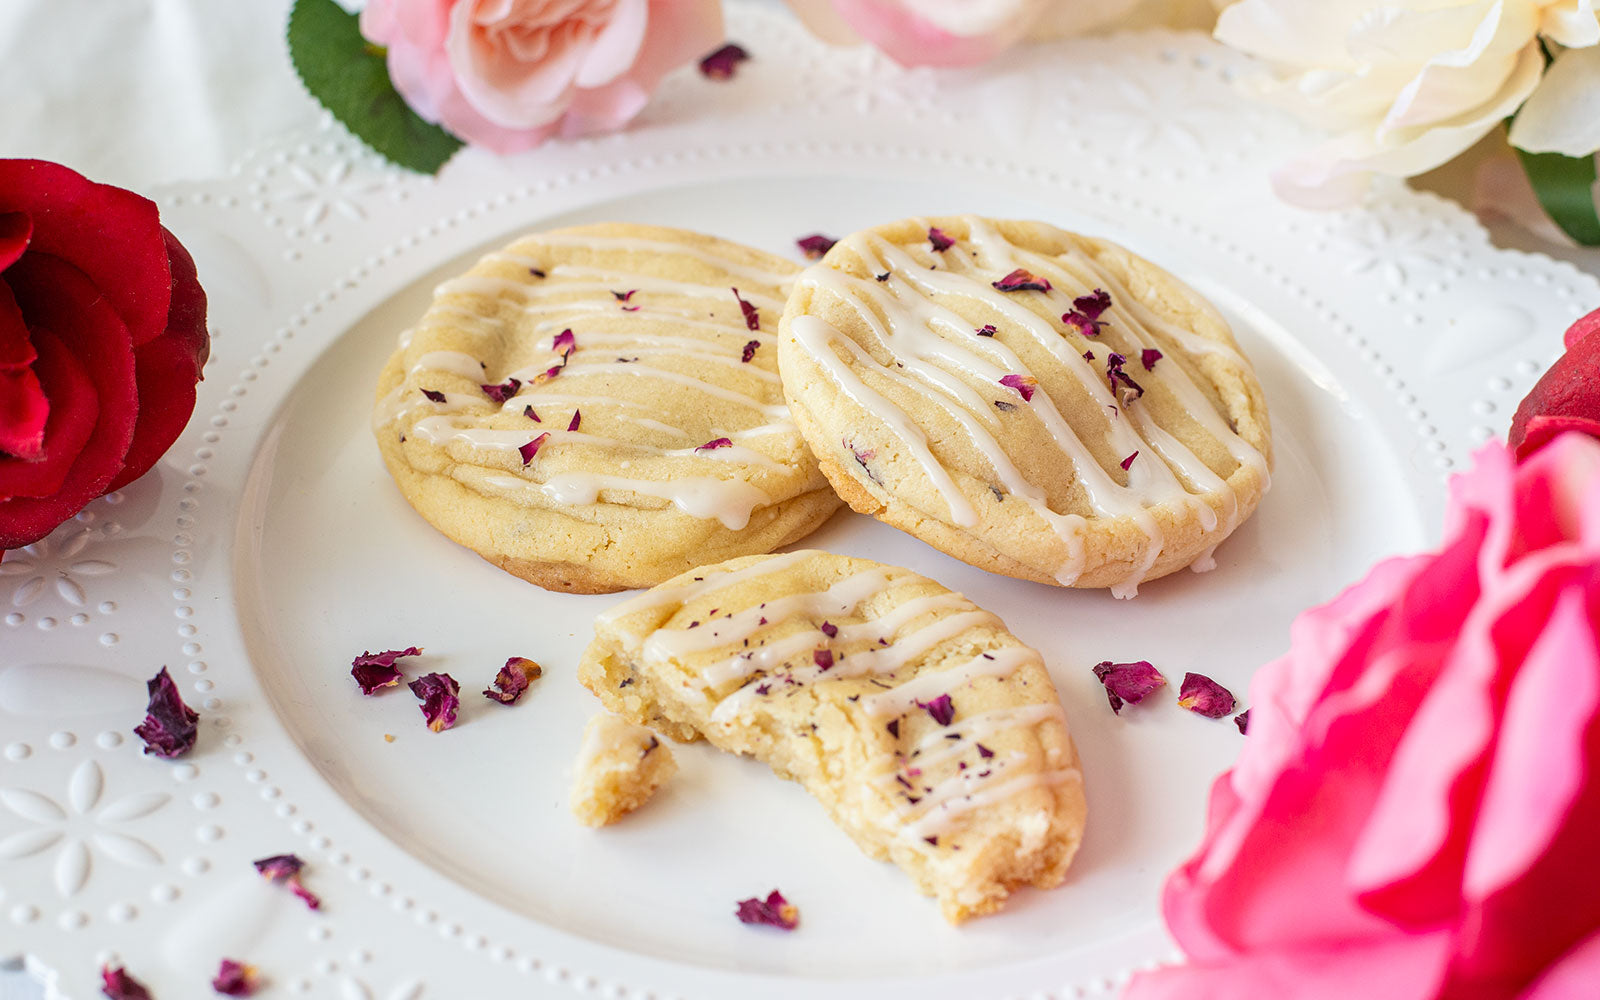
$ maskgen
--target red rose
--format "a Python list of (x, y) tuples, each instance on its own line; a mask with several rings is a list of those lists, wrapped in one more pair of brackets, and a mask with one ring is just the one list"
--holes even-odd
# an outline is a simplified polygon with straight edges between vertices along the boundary
[(209, 351), (204, 298), (190, 254), (161, 226), (155, 204), (129, 191), (92, 182), (65, 167), (45, 161), (0, 159), (0, 552), (39, 540), (98, 496), (126, 485), (149, 469), (183, 430), (195, 406), (195, 387)]

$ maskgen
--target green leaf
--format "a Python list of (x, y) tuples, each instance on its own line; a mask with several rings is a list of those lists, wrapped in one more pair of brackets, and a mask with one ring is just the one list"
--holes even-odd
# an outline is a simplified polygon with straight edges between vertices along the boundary
[(463, 144), (458, 138), (417, 116), (397, 93), (389, 77), (383, 51), (369, 44), (360, 33), (357, 15), (347, 12), (333, 0), (295, 0), (288, 20), (287, 41), (293, 66), (308, 91), (358, 138), (398, 166), (433, 175)]
[(1535, 193), (1544, 209), (1562, 230), (1579, 243), (1588, 246), (1600, 245), (1600, 219), (1597, 215), (1594, 199), (1594, 186), (1597, 176), (1593, 156), (1570, 157), (1557, 153), (1533, 153), (1516, 149)]

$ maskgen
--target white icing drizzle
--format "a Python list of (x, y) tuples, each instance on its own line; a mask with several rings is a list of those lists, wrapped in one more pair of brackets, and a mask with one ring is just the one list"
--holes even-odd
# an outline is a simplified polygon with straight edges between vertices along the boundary
[[(426, 351), (408, 362), (407, 380), (375, 406), (374, 427), (407, 421), (402, 431), (434, 446), (447, 447), (463, 467), (453, 475), (470, 487), (508, 492), (541, 505), (567, 506), (644, 497), (667, 501), (683, 513), (739, 530), (747, 525), (755, 509), (776, 502), (773, 496), (745, 479), (791, 478), (799, 440), (769, 355), (761, 365), (742, 360), (746, 343), (764, 336), (749, 330), (734, 294), (768, 312), (779, 312), (793, 276), (725, 257), (711, 249), (649, 239), (566, 232), (538, 237), (546, 247), (593, 249), (595, 262), (630, 254), (635, 262), (677, 256), (724, 270), (729, 280), (709, 285), (637, 272), (633, 263), (604, 266), (546, 261), (524, 253), (499, 251), (482, 260), (523, 269), (527, 274), (471, 273), (442, 282), (420, 330), (463, 330), (492, 351), (502, 344), (508, 308), (531, 324), (542, 358), (506, 372), (487, 370), (471, 349)], [(638, 397), (664, 383), (736, 405), (708, 435), (660, 419), (665, 411)], [(483, 394), (445, 393), (445, 403), (431, 402), (416, 389), (450, 384), (450, 378), (464, 378), (484, 386), (519, 380), (518, 393), (498, 404)], [(485, 455), (482, 472), (518, 465), (517, 451), (542, 434), (549, 434), (535, 462), (523, 464), (519, 475), (473, 473), (473, 454)], [(585, 449), (623, 449), (623, 458), (598, 472)], [(571, 327), (577, 339), (564, 361), (552, 344), (555, 334)], [(564, 430), (572, 411), (584, 410), (583, 431)], [(721, 437), (733, 443), (708, 450), (700, 447)], [(537, 423), (523, 417), (529, 405), (541, 416)], [(618, 474), (645, 460), (650, 463), (628, 475)], [(598, 381), (626, 374), (628, 383)], [(489, 309), (469, 298), (496, 300)]]
[[(977, 627), (999, 627), (999, 621), (955, 592), (944, 591), (903, 599), (884, 610), (862, 608), (896, 590), (890, 568), (873, 565), (833, 581), (822, 590), (775, 594), (769, 601), (722, 611), (714, 605), (720, 593), (791, 569), (823, 555), (812, 550), (767, 558), (732, 572), (713, 572), (699, 580), (647, 592), (600, 615), (597, 628), (623, 630), (628, 618), (650, 611), (668, 611), (675, 623), (642, 635), (630, 633), (642, 665), (684, 664), (693, 658), (698, 679), (681, 688), (681, 695), (711, 706), (712, 724), (729, 724), (759, 710), (760, 705), (797, 687), (861, 678), (888, 677)], [(936, 837), (969, 811), (1031, 789), (1073, 779), (1075, 770), (1063, 767), (1056, 748), (1048, 747), (1036, 762), (1015, 749), (1005, 751), (1006, 733), (1066, 719), (1058, 702), (1053, 700), (960, 715), (964, 689), (984, 678), (1007, 678), (1026, 665), (1043, 667), (1037, 651), (1009, 645), (965, 657), (951, 668), (927, 670), (856, 700), (857, 710), (881, 727), (891, 716), (902, 719), (891, 731), (899, 747), (874, 766), (869, 778), (891, 810), (885, 826), (908, 841)], [(908, 747), (907, 715), (948, 694), (958, 718), (925, 731)], [(821, 648), (834, 653), (831, 667), (818, 667), (813, 654)], [(714, 604), (695, 616), (690, 608)], [(831, 636), (820, 628), (831, 620)], [(980, 746), (988, 738), (997, 748)]]
[[(556, 233), (540, 236), (542, 245), (604, 249), (614, 249), (638, 253), (648, 253), (659, 256), (677, 256), (690, 257), (746, 279), (781, 287), (786, 287), (793, 276), (754, 267), (704, 249), (686, 244), (631, 237), (609, 237)], [(540, 267), (539, 263), (533, 259), (501, 252), (489, 255), (491, 259), (500, 259), (530, 267)]]
[[(1020, 266), (1051, 280), (1051, 311), (1068, 312), (1072, 298), (1102, 287), (1113, 297), (1108, 326), (1088, 342), (1099, 359), (1113, 349), (1128, 358), (1129, 373), (1148, 386), (1161, 385), (1237, 462), (1267, 477), (1266, 457), (1232, 430), (1174, 352), (1220, 355), (1244, 364), (1237, 351), (1159, 319), (1106, 271), (1080, 252), (1061, 259), (1024, 252), (981, 219), (968, 218), (968, 248), (977, 250), (981, 266), (967, 253), (950, 251), (931, 269), (903, 250), (870, 233), (855, 234), (845, 241), (872, 274), (889, 273), (885, 281), (855, 277), (822, 265), (803, 271), (799, 285), (826, 291), (854, 308), (871, 337), (870, 350), (814, 316), (792, 320), (790, 334), (849, 398), (886, 425), (936, 488), (955, 526), (976, 525), (977, 512), (908, 414), (856, 374), (861, 370), (929, 398), (959, 426), (1007, 492), (1025, 502), (1061, 538), (1067, 554), (1054, 575), (1069, 585), (1085, 570), (1084, 517), (1052, 511), (1043, 490), (1025, 478), (996, 436), (1002, 422), (992, 402), (1007, 391), (998, 381), (1007, 374), (1031, 375), (1019, 356), (997, 338), (976, 337), (969, 323), (934, 297), (961, 298), (978, 303), (1048, 352), (1108, 417), (1100, 429), (1106, 450), (1118, 455), (1139, 454), (1120, 481), (1100, 464), (1077, 430), (1068, 424), (1042, 384), (1030, 399), (1003, 397), (1014, 406), (1028, 408), (1071, 462), (1095, 516), (1130, 519), (1149, 540), (1123, 580), (1111, 588), (1116, 597), (1131, 597), (1161, 554), (1165, 539), (1149, 507), (1163, 503), (1188, 505), (1207, 532), (1230, 533), (1238, 522), (1239, 500), (1230, 486), (1175, 436), (1157, 424), (1138, 400), (1123, 401), (1055, 323), (1037, 314), (1015, 296), (993, 289), (991, 271), (1004, 274)], [(1143, 348), (1166, 347), (1154, 371), (1138, 365)], [(1222, 517), (1213, 510), (1211, 498), (1221, 499)]]
[(976, 656), (961, 664), (936, 673), (925, 673), (888, 691), (861, 699), (863, 711), (872, 716), (901, 715), (917, 707), (917, 702), (929, 702), (943, 694), (947, 694), (979, 677), (1007, 677), (1025, 663), (1040, 663), (1039, 655), (1031, 649), (1023, 647), (1009, 647)]

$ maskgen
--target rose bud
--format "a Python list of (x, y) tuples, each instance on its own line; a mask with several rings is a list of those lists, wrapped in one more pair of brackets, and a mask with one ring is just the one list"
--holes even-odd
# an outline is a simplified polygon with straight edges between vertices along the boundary
[(63, 166), (40, 160), (0, 159), (0, 551), (36, 542), (101, 495), (123, 487), (147, 471), (170, 446), (187, 423), (195, 405), (195, 387), (209, 351), (204, 296), (190, 255), (160, 223), (155, 204), (129, 191), (92, 182)]
[(1204, 838), (1196, 854), (1168, 878), (1162, 903), (1168, 926), (1191, 963), (1136, 976), (1122, 1000), (1190, 1000), (1201, 997), (1277, 997), (1328, 1000), (1371, 994), (1390, 1000), (1555, 1000), (1593, 996), (1600, 981), (1600, 868), (1593, 860), (1600, 811), (1600, 440), (1567, 432), (1518, 463), (1498, 442), (1477, 452), (1475, 468), (1451, 481), (1445, 544), (1435, 553), (1388, 559), (1332, 602), (1302, 614), (1291, 628), (1289, 653), (1258, 671), (1250, 690), (1250, 719), (1237, 765), (1213, 785)]

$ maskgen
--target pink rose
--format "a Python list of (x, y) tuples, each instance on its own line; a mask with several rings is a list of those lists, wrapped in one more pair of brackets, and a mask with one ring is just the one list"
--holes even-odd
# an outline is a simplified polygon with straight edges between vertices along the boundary
[[(789, 6), (814, 34), (832, 44), (850, 45), (868, 42), (902, 65), (963, 66), (985, 62), (1020, 40), (1061, 38), (1109, 28), (1146, 26), (1161, 23), (1185, 27), (1210, 26), (1210, 0), (788, 0)], [(1197, 14), (1193, 8), (1204, 8), (1206, 14)]]
[(962, 66), (983, 62), (1025, 37), (1047, 4), (1037, 0), (831, 0), (787, 0), (794, 11), (818, 37), (836, 44), (850, 44), (865, 40), (902, 65)]
[(1436, 554), (1385, 560), (1361, 583), (1295, 621), (1288, 655), (1262, 669), (1252, 685), (1250, 727), (1237, 765), (1214, 784), (1204, 843), (1165, 886), (1164, 916), (1192, 963), (1136, 977), (1124, 1000), (1217, 1000), (1223, 998), (1406, 1000), (1572, 1000), (1600, 996), (1600, 649), (1600, 440), (1567, 433), (1517, 465), (1504, 445), (1491, 444), (1478, 453), (1475, 469), (1452, 480), (1445, 546)]
[(643, 109), (652, 91), (669, 71), (710, 51), (724, 38), (719, 0), (370, 0), (359, 19), (363, 36), (388, 48), (387, 67), (396, 89), (416, 113), (466, 141), (503, 154), (532, 148), (554, 135), (572, 136), (620, 129)]

